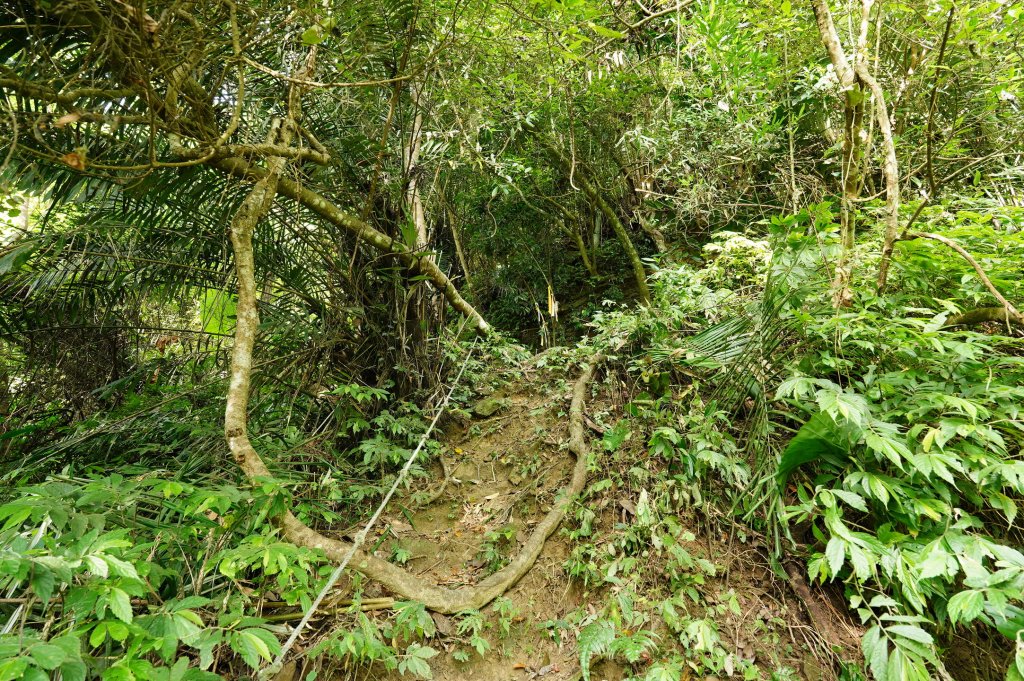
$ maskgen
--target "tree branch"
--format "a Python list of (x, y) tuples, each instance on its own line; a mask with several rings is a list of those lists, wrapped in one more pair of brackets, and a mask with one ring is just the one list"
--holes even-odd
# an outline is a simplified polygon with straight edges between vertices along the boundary
[(1001, 305), (1004, 312), (1004, 318), (1018, 324), (1024, 325), (1024, 315), (1005, 298), (994, 285), (981, 266), (973, 256), (958, 243), (947, 237), (938, 234), (926, 232), (913, 232), (906, 235), (903, 239), (908, 240), (919, 238), (923, 238), (937, 241), (947, 246), (955, 251), (971, 265), (986, 288)]
[[(347, 213), (319, 194), (289, 179), (281, 178), (276, 185), (278, 193), (297, 202), (336, 225), (350, 232), (379, 250), (394, 255), (416, 273), (424, 275), (442, 294), (457, 311), (468, 317), (478, 333), (486, 334), (491, 330), (490, 326), (468, 301), (463, 298), (455, 286), (431, 259), (412, 251), (402, 243), (380, 232), (365, 222)], [(233, 176), (258, 182), (266, 176), (267, 171), (239, 157), (207, 160), (208, 165)]]

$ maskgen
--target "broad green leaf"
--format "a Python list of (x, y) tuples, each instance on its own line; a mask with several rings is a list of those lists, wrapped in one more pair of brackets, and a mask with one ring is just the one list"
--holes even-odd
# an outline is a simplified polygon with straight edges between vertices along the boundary
[(40, 644), (34, 646), (29, 650), (29, 654), (35, 663), (41, 668), (47, 670), (52, 670), (58, 667), (66, 660), (67, 656), (64, 650), (59, 646), (48, 644)]
[(112, 613), (119, 619), (126, 623), (131, 623), (133, 616), (132, 608), (129, 595), (121, 589), (117, 588), (112, 588), (108, 596), (108, 604)]
[(825, 552), (825, 555), (828, 562), (830, 574), (834, 577), (838, 575), (842, 567), (844, 561), (846, 550), (844, 541), (838, 537), (833, 537), (828, 541)]
[(875, 625), (868, 630), (862, 640), (862, 648), (864, 656), (867, 661), (872, 673), (877, 681), (888, 681), (888, 639), (882, 635), (881, 627)]
[(911, 640), (930, 645), (935, 641), (930, 634), (919, 627), (911, 625), (893, 625), (886, 628), (889, 635), (897, 635)]
[(849, 456), (852, 446), (861, 436), (861, 429), (846, 420), (839, 425), (832, 416), (824, 412), (820, 412), (810, 419), (790, 441), (782, 455), (776, 473), (779, 484), (784, 485), (792, 471), (799, 466), (813, 461), (822, 460), (833, 465), (840, 466)]
[(985, 600), (983, 592), (975, 590), (967, 590), (955, 594), (949, 601), (947, 605), (947, 612), (950, 619), (953, 624), (961, 623), (969, 623), (976, 619), (983, 611)]
[(36, 248), (36, 244), (24, 244), (13, 248), (0, 256), (0, 275), (11, 273), (20, 269), (27, 261)]
[(10, 681), (21, 678), (28, 666), (27, 661), (21, 657), (14, 659), (10, 659), (0, 662), (0, 681)]

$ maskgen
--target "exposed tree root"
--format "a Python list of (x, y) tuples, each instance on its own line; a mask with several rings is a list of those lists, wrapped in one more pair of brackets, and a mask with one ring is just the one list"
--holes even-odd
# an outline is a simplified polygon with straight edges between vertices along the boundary
[(451, 473), (442, 455), (438, 459), (443, 472), (443, 477), (442, 481), (438, 487), (434, 492), (430, 493), (423, 499), (415, 503), (415, 508), (425, 508), (433, 504), (443, 495), (446, 490), (451, 478)]
[[(355, 551), (351, 562), (353, 568), (403, 598), (420, 602), (433, 611), (449, 614), (471, 609), (478, 609), (502, 594), (526, 574), (535, 562), (548, 538), (561, 522), (573, 497), (584, 489), (589, 451), (584, 429), (583, 410), (587, 390), (602, 356), (596, 355), (586, 364), (573, 389), (570, 411), (569, 448), (577, 458), (570, 484), (560, 492), (554, 506), (539, 523), (516, 557), (503, 569), (475, 585), (451, 589), (427, 582), (406, 570), (361, 550)], [(252, 353), (259, 324), (257, 306), (252, 237), (255, 226), (266, 214), (280, 185), (278, 179), (285, 160), (276, 158), (271, 170), (262, 176), (232, 221), (231, 236), (238, 280), (238, 295), (235, 336), (225, 417), (225, 432), (229, 447), (236, 461), (248, 477), (255, 482), (272, 476), (248, 437), (247, 411), (252, 362)], [(322, 550), (329, 559), (338, 561), (353, 548), (350, 543), (325, 536), (304, 524), (289, 511), (276, 520), (284, 538), (297, 545)]]
[[(942, 235), (926, 232), (911, 232), (904, 235), (903, 239), (907, 240), (921, 238), (933, 240), (943, 244), (955, 251), (970, 264), (985, 287), (1002, 306), (1002, 315), (1000, 320), (1008, 323), (1013, 322), (1024, 326), (1024, 315), (1008, 300), (1002, 294), (996, 287), (976, 259), (956, 241)], [(968, 319), (972, 312), (960, 316)], [(961, 321), (957, 323), (965, 325), (966, 321)], [(947, 325), (954, 326), (951, 320)], [(986, 320), (977, 320), (973, 323)]]
[[(426, 581), (406, 570), (365, 552), (357, 550), (350, 564), (361, 574), (376, 581), (403, 598), (423, 603), (428, 609), (445, 614), (480, 608), (504, 593), (523, 577), (537, 560), (547, 539), (561, 522), (573, 497), (582, 492), (586, 479), (587, 460), (590, 452), (584, 430), (583, 409), (587, 391), (601, 357), (595, 355), (583, 369), (573, 389), (569, 419), (569, 448), (577, 458), (570, 484), (560, 491), (553, 507), (538, 524), (516, 557), (504, 568), (486, 578), (476, 585), (450, 589)], [(348, 542), (327, 537), (311, 529), (288, 512), (279, 521), (285, 538), (298, 545), (321, 549), (331, 560), (339, 560), (352, 548)], [(257, 456), (255, 461), (250, 461), (251, 475), (256, 478), (268, 476), (269, 472)]]

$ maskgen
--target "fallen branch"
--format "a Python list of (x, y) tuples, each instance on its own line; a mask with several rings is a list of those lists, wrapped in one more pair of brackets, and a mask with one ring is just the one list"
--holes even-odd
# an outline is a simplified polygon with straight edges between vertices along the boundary
[(911, 232), (903, 236), (900, 240), (909, 240), (919, 238), (930, 239), (942, 243), (955, 251), (971, 265), (986, 288), (997, 300), (1002, 305), (1003, 315), (1003, 320), (1011, 321), (1019, 325), (1024, 325), (1024, 315), (1005, 298), (994, 285), (981, 266), (973, 256), (959, 244), (953, 240), (938, 234), (926, 232)]
[(960, 326), (973, 326), (984, 323), (995, 322), (1024, 326), (1024, 318), (1011, 316), (1005, 307), (996, 306), (973, 309), (948, 318), (942, 328), (948, 328)]

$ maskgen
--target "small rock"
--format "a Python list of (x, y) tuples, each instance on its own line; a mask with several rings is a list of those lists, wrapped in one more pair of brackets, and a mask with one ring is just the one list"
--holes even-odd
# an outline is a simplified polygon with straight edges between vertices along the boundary
[(452, 622), (450, 618), (440, 613), (432, 612), (431, 616), (434, 622), (437, 633), (444, 637), (448, 637), (452, 634), (453, 628)]
[(477, 402), (472, 408), (472, 412), (475, 416), (484, 418), (492, 416), (506, 406), (503, 400), (495, 398), (486, 398)]

